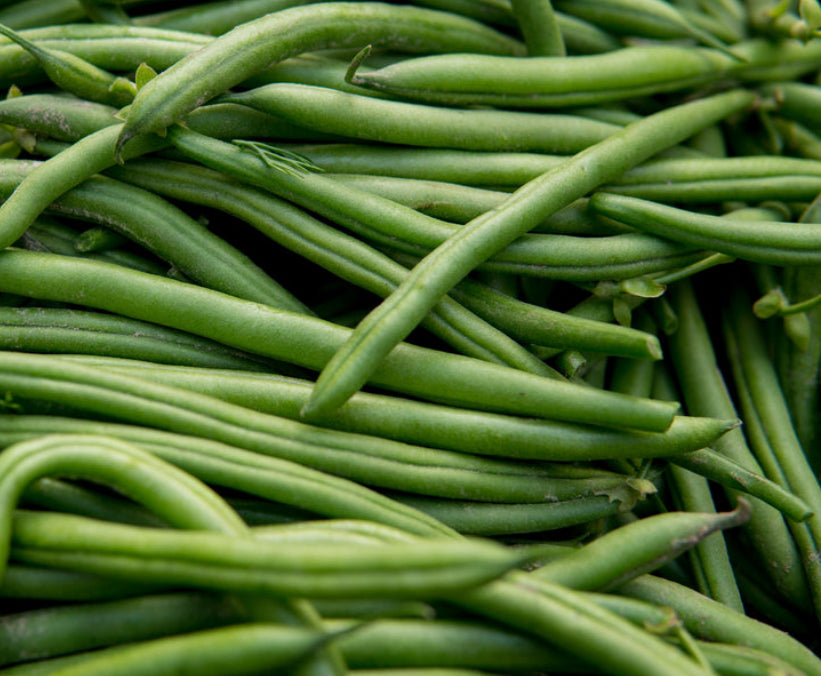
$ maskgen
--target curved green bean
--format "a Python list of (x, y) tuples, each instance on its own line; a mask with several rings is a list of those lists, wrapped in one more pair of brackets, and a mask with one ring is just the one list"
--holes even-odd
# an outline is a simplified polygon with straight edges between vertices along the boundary
[[(210, 290), (83, 259), (65, 260), (59, 256), (23, 251), (0, 251), (0, 290), (95, 307), (200, 335), (237, 348), (318, 369), (344, 341), (351, 331), (322, 320), (244, 301)], [(372, 381), (377, 384), (438, 401), (538, 417), (559, 418), (598, 425), (663, 431), (669, 427), (678, 407), (674, 404), (620, 395), (542, 377), (453, 354), (408, 345), (398, 349)], [(233, 329), (240, 324), (245, 328), (240, 334)]]
[(322, 544), (291, 543), (286, 547), (263, 539), (239, 537), (204, 531), (170, 531), (102, 522), (83, 517), (19, 510), (14, 521), (14, 559), (38, 563), (87, 572), (98, 572), (115, 577), (273, 596), (344, 598), (388, 597), (393, 598), (433, 598), (480, 585), (533, 558), (534, 553), (519, 554), (491, 541), (475, 539), (441, 539), (367, 546), (336, 543), (332, 549)]
[(811, 224), (758, 221), (735, 219), (729, 216), (720, 217), (697, 213), (621, 195), (599, 192), (591, 198), (590, 204), (597, 212), (636, 228), (678, 241), (727, 254), (742, 259), (779, 265), (815, 265), (821, 262), (821, 238)]
[(432, 519), (356, 483), (318, 471), (295, 462), (251, 452), (216, 441), (139, 426), (51, 416), (5, 416), (5, 428), (1, 437), (3, 444), (14, 443), (43, 434), (87, 434), (111, 436), (138, 446), (210, 484), (222, 486), (283, 504), (308, 509), (327, 517), (368, 519), (375, 523), (389, 525), (407, 532), (432, 537), (453, 536), (454, 532)]
[(621, 131), (580, 153), (560, 168), (535, 179), (518, 190), (498, 209), (474, 220), (418, 264), (393, 294), (366, 317), (321, 373), (311, 399), (303, 410), (304, 417), (316, 416), (338, 407), (367, 381), (368, 376), (389, 351), (413, 329), (436, 301), (478, 264), (528, 230), (550, 213), (566, 205), (595, 187), (691, 134), (749, 105), (752, 95), (746, 92), (732, 91), (706, 99), (670, 108), (627, 126)]
[[(242, 298), (283, 308), (295, 312), (311, 312), (308, 308), (265, 273), (246, 256), (179, 209), (152, 193), (105, 177), (95, 176), (64, 193), (49, 206), (49, 211), (102, 224), (134, 240), (175, 266), (190, 278), (202, 284)], [(12, 160), (0, 161), (1, 179), (0, 196), (9, 194), (44, 165)]]
[[(128, 120), (117, 141), (115, 154), (120, 159), (126, 142), (138, 134), (163, 130), (203, 103), (273, 63), (306, 51), (370, 44), (414, 51), (460, 51), (519, 54), (519, 43), (477, 23), (454, 15), (413, 7), (397, 7), (375, 3), (333, 3), (329, 2), (283, 10), (241, 25), (217, 38), (193, 57), (177, 63), (147, 84), (138, 92), (128, 114)], [(402, 26), (402, 33), (397, 36), (397, 26)]]

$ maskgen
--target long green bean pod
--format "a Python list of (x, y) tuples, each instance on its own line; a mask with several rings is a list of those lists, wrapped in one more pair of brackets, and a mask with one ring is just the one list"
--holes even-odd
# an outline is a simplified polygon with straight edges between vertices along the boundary
[[(2, 290), (40, 298), (59, 299), (111, 311), (207, 337), (227, 345), (315, 369), (321, 368), (336, 348), (342, 344), (351, 331), (322, 320), (244, 301), (207, 289), (84, 260), (23, 251), (0, 251)], [(572, 420), (610, 426), (663, 431), (669, 427), (677, 410), (677, 405), (595, 390), (448, 353), (408, 345), (398, 350), (372, 382), (440, 401), (524, 415)], [(233, 328), (240, 325), (245, 329), (238, 334)]]
[(668, 109), (627, 126), (621, 131), (575, 156), (560, 168), (542, 175), (519, 189), (498, 209), (474, 220), (418, 264), (396, 291), (361, 322), (352, 336), (322, 371), (311, 399), (302, 412), (307, 418), (338, 407), (367, 380), (368, 375), (393, 347), (409, 333), (437, 300), (482, 261), (527, 231), (547, 215), (568, 204), (595, 187), (700, 129), (748, 106), (754, 97), (748, 92), (732, 91), (720, 95)]
[[(660, 457), (677, 458), (702, 472), (715, 472), (712, 476), (724, 478), (737, 471), (735, 467), (721, 471), (700, 451), (693, 458), (682, 457), (712, 444), (723, 434), (737, 425), (736, 420), (676, 415), (669, 429), (662, 433), (639, 433), (622, 430), (606, 430), (589, 426), (482, 412), (363, 392), (357, 394), (335, 413), (322, 421), (322, 426), (390, 438), (430, 447), (451, 449), (466, 453), (536, 460), (577, 461), (634, 457)], [(248, 408), (292, 419), (299, 419), (299, 411), (310, 394), (312, 381), (268, 374), (256, 376), (234, 370), (192, 369), (170, 368), (127, 360), (80, 358), (82, 362), (152, 381), (191, 390)]]

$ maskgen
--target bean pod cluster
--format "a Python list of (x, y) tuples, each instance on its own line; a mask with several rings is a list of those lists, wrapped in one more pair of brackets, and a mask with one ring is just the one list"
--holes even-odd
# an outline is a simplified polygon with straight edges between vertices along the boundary
[(821, 7), (816, 0), (483, 0), (353, 1), (256, 0), (159, 6), (146, 0), (2, 0), (0, 9), (0, 321), (0, 672), (13, 676), (177, 675), (428, 676), (583, 674), (702, 676), (821, 675), (821, 440), (818, 396), (821, 341)]

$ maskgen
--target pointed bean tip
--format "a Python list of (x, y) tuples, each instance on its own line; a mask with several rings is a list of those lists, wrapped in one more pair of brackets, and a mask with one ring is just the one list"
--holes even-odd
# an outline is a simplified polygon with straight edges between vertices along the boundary
[(660, 342), (656, 336), (649, 336), (647, 340), (647, 349), (651, 359), (655, 361), (661, 360), (663, 357), (663, 351)]

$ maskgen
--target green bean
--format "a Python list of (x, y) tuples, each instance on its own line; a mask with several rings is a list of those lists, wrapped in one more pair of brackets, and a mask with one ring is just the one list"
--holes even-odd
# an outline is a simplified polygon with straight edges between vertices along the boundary
[(44, 94), (31, 94), (0, 100), (0, 122), (24, 128), (34, 133), (45, 134), (62, 141), (73, 141), (83, 137), (107, 125), (116, 123), (114, 116), (117, 110), (109, 106), (86, 101), (76, 98), (43, 93)]
[(135, 85), (124, 78), (118, 78), (107, 72), (70, 53), (45, 47), (32, 42), (0, 23), (0, 33), (18, 44), (35, 57), (51, 81), (60, 88), (85, 99), (119, 107), (127, 105), (131, 102), (136, 91)]
[(305, 4), (305, 0), (245, 0), (245, 2), (234, 2), (229, 7), (220, 2), (199, 3), (193, 6), (181, 7), (134, 17), (133, 24), (140, 26), (153, 26), (176, 30), (181, 30), (214, 35), (221, 35), (239, 24), (255, 19), (260, 16), (291, 7)]
[[(394, 293), (363, 320), (342, 349), (337, 352), (321, 373), (311, 398), (303, 411), (304, 417), (317, 416), (339, 406), (367, 381), (368, 375), (390, 350), (413, 329), (432, 304), (478, 264), (528, 230), (548, 214), (564, 206), (619, 173), (704, 127), (749, 104), (751, 94), (735, 91), (669, 109), (627, 126), (620, 132), (578, 154), (561, 168), (545, 174), (520, 188), (498, 209), (474, 220), (416, 266)], [(700, 124), (693, 124), (695, 116)]]
[[(688, 552), (691, 566), (699, 588), (707, 595), (741, 612), (745, 612), (742, 596), (738, 586), (723, 533), (715, 533), (705, 538)], [(717, 511), (705, 472), (693, 471), (683, 463), (672, 462), (668, 469), (670, 480), (669, 486), (676, 508), (689, 512), (713, 513)], [(652, 392), (657, 398), (672, 399), (678, 396), (669, 371), (664, 369), (656, 369), (653, 375)], [(723, 473), (731, 482), (724, 481), (724, 485), (742, 485), (743, 481), (735, 482), (739, 477), (733, 470), (738, 466), (709, 449), (703, 449), (691, 455), (688, 459), (693, 459), (695, 455), (709, 458), (706, 465), (716, 467), (725, 464), (732, 465), (733, 469), (726, 469)], [(808, 517), (810, 509), (804, 504), (800, 517)], [(752, 510), (745, 497), (747, 516), (745, 523), (749, 520)], [(764, 481), (779, 491), (779, 485)]]
[(674, 641), (677, 634), (679, 642), (694, 645), (703, 654), (718, 673), (729, 676), (764, 676), (774, 673), (793, 674), (797, 676), (805, 672), (763, 650), (750, 648), (745, 646), (693, 639), (674, 612), (672, 608), (616, 594), (590, 594), (595, 603), (640, 626), (649, 627), (652, 631), (668, 633)]
[(228, 505), (198, 480), (130, 444), (112, 438), (78, 435), (57, 435), (20, 442), (6, 449), (0, 462), (4, 468), (3, 481), (0, 485), (5, 517), (0, 526), (0, 548), (5, 550), (2, 557), (5, 565), (11, 530), (11, 514), (24, 488), (37, 479), (55, 473), (75, 474), (114, 486), (151, 509), (169, 523), (180, 528), (201, 528), (214, 529), (220, 532), (229, 532), (245, 527)]
[[(294, 422), (260, 414), (175, 388), (160, 386), (86, 367), (71, 367), (62, 361), (66, 372), (63, 386), (55, 385), (49, 390), (38, 377), (1, 378), (8, 392), (35, 399), (40, 398), (93, 412), (100, 412), (123, 419), (146, 423), (157, 403), (166, 400), (164, 420), (152, 423), (207, 438), (226, 440), (265, 454), (286, 459), (371, 484), (425, 494), (509, 503), (534, 503), (615, 489), (625, 482), (621, 475), (599, 471), (567, 473), (556, 467), (527, 465), (433, 450), (354, 434), (313, 429)], [(18, 355), (21, 365), (45, 367), (47, 360)], [(121, 391), (129, 385), (133, 388), (131, 397)], [(150, 401), (159, 396), (159, 402)]]
[[(452, 54), (411, 59), (351, 77), (351, 83), (409, 99), (444, 105), (495, 105), (518, 108), (548, 108), (600, 104), (632, 97), (684, 89), (720, 78), (737, 66), (733, 59), (712, 50), (659, 45), (624, 48), (603, 54), (565, 58), (547, 56), (525, 59), (484, 55)], [(444, 76), (459, 71), (459, 78)]]
[(565, 52), (565, 46), (559, 25), (550, 0), (533, 1), (529, 0), (512, 0), (511, 4), (520, 30), (523, 36), (527, 50), (528, 56), (563, 56)]
[[(316, 172), (282, 167), (292, 161), (274, 150), (256, 145), (239, 147), (178, 127), (169, 129), (167, 136), (178, 150), (207, 166), (263, 188), (334, 220), (360, 235), (389, 247), (399, 247), (412, 255), (435, 248), (464, 229), (423, 215), (399, 204), (353, 187), (340, 184)], [(692, 258), (691, 249), (671, 244), (658, 238), (628, 233), (605, 238), (586, 238), (556, 235), (524, 235), (516, 242), (511, 242), (483, 267), (503, 271), (584, 281), (635, 275), (667, 268)], [(258, 157), (254, 150), (261, 150), (263, 155)]]
[[(81, 259), (62, 260), (60, 256), (9, 250), (0, 252), (1, 291), (81, 304), (187, 331), (233, 347), (318, 369), (351, 332), (321, 320), (243, 301), (210, 290)], [(460, 402), (485, 409), (595, 424), (663, 431), (669, 427), (677, 407), (669, 402), (657, 402), (586, 388), (463, 357), (408, 345), (398, 350), (372, 382), (446, 403)], [(245, 326), (240, 334), (233, 330), (236, 324)], [(70, 286), (60, 279), (73, 280)]]
[[(197, 56), (174, 65), (155, 78), (139, 91), (128, 113), (128, 120), (116, 144), (116, 156), (121, 159), (123, 146), (131, 138), (141, 133), (161, 131), (198, 106), (271, 64), (302, 52), (319, 50), (327, 46), (336, 48), (370, 43), (376, 46), (393, 46), (413, 51), (461, 50), (502, 53), (518, 53), (518, 43), (467, 19), (413, 7), (393, 7), (376, 3), (343, 3), (339, 2), (287, 9), (244, 24), (221, 36), (197, 52)], [(396, 35), (396, 26), (403, 26), (403, 34)]]
[[(700, 312), (692, 288), (689, 284), (679, 284), (672, 289), (672, 298), (679, 320), (679, 331), (670, 337), (671, 355), (688, 409), (694, 414), (709, 412), (719, 415), (735, 415), (735, 408), (728, 394), (704, 320)], [(763, 568), (779, 589), (791, 599), (806, 599), (806, 581), (796, 548), (782, 517), (757, 499), (751, 499), (752, 514), (749, 522), (743, 526), (758, 557), (767, 562)], [(715, 443), (716, 451), (760, 475), (762, 470), (746, 443), (743, 432), (739, 429), (730, 432)], [(732, 500), (738, 494), (734, 491), (727, 491)]]
[(281, 145), (284, 149), (291, 150), (307, 157), (326, 172), (390, 176), (454, 182), (466, 185), (487, 186), (519, 186), (545, 172), (566, 162), (568, 158), (532, 153), (495, 153), (441, 149), (386, 147), (346, 143), (316, 145)]
[(640, 2), (628, 2), (624, 0), (607, 0), (601, 3), (584, 0), (577, 2), (558, 1), (557, 8), (596, 24), (606, 26), (608, 31), (619, 34), (633, 35), (666, 39), (674, 38), (691, 38), (709, 46), (720, 49), (726, 49), (720, 41), (707, 31), (700, 28), (687, 19), (685, 15), (669, 4), (658, 0), (640, 0)]
[(741, 465), (708, 448), (670, 458), (671, 463), (690, 472), (712, 480), (735, 492), (739, 492), (755, 497), (773, 507), (789, 518), (795, 521), (806, 521), (813, 513), (807, 503), (792, 492), (786, 490), (777, 483), (747, 469)]
[(596, 495), (553, 502), (522, 504), (502, 504), (461, 500), (442, 500), (413, 496), (396, 498), (401, 502), (429, 515), (461, 533), (486, 537), (518, 535), (536, 533), (582, 525), (612, 516), (620, 509), (620, 503), (605, 495)]
[(59, 0), (47, 2), (43, 0), (22, 0), (0, 10), (0, 22), (17, 30), (47, 24), (60, 24), (80, 20), (84, 17), (84, 13), (79, 3), (75, 0)]
[(49, 673), (55, 676), (118, 676), (150, 674), (170, 676), (183, 670), (209, 676), (250, 673), (258, 671), (290, 669), (314, 654), (326, 644), (331, 637), (318, 630), (283, 626), (269, 623), (250, 623), (236, 626), (202, 630), (182, 635), (157, 639), (77, 658)]
[(802, 563), (807, 574), (812, 599), (818, 613), (821, 578), (818, 551), (821, 535), (818, 531), (821, 490), (795, 435), (773, 366), (766, 357), (764, 342), (755, 318), (743, 305), (747, 300), (742, 292), (738, 290), (730, 300), (728, 314), (733, 320), (733, 327), (726, 320), (724, 327), (728, 350), (735, 351), (730, 358), (750, 430), (748, 434), (760, 460), (773, 480), (788, 486), (807, 501), (815, 514), (804, 523), (793, 526), (792, 532), (802, 556)]
[(546, 563), (530, 574), (537, 580), (545, 580), (575, 589), (588, 590), (617, 588), (628, 580), (655, 569), (695, 546), (704, 538), (717, 531), (738, 526), (749, 518), (749, 505), (741, 499), (735, 511), (722, 513), (671, 512), (644, 518), (629, 525), (618, 528), (563, 556)]
[(783, 660), (806, 674), (821, 674), (821, 661), (811, 650), (790, 636), (768, 625), (734, 611), (682, 585), (650, 575), (646, 575), (629, 582), (618, 590), (622, 594), (672, 608), (688, 630), (695, 636), (707, 640), (733, 644), (757, 649)]
[(805, 224), (742, 220), (700, 214), (621, 195), (600, 192), (591, 197), (591, 207), (604, 215), (645, 231), (695, 246), (699, 246), (747, 260), (778, 265), (816, 265), (821, 259), (817, 254), (819, 243), (812, 228)]
[[(663, 433), (636, 433), (616, 430), (610, 431), (578, 425), (473, 411), (368, 393), (358, 393), (335, 414), (322, 421), (322, 426), (390, 438), (426, 446), (477, 454), (539, 460), (574, 461), (632, 457), (678, 456), (707, 446), (736, 424), (733, 420), (676, 416), (668, 430)], [(101, 367), (184, 388), (257, 410), (297, 420), (300, 409), (309, 395), (313, 383), (309, 381), (270, 375), (254, 377), (234, 371), (165, 369), (143, 363), (95, 359), (92, 363)]]
[[(685, 674), (707, 676), (705, 670), (662, 639), (636, 627), (616, 615), (597, 606), (587, 595), (543, 581), (529, 585), (526, 577), (518, 576), (515, 582), (505, 580), (494, 582), (476, 590), (451, 597), (458, 605), (508, 626), (515, 627), (612, 674), (640, 675), (662, 673), (679, 676)], [(594, 643), (589, 640), (590, 636), (597, 637)]]
[[(114, 176), (176, 199), (187, 199), (227, 210), (258, 227), (282, 244), (350, 280), (363, 285), (368, 284), (369, 276), (364, 279), (350, 271), (350, 265), (356, 264), (389, 271), (388, 267), (375, 258), (376, 254), (356, 241), (339, 235), (334, 229), (324, 227), (306, 216), (250, 188), (244, 188), (204, 168), (145, 160), (131, 162), (128, 167), (111, 171)], [(658, 344), (644, 334), (603, 324), (570, 319), (566, 316), (529, 305), (525, 305), (464, 280), (463, 290), (454, 290), (460, 301), (519, 341), (545, 344), (578, 345), (645, 358), (655, 358), (661, 353)], [(337, 261), (343, 252), (352, 260), (343, 267)], [(296, 233), (283, 232), (283, 226), (291, 224)], [(319, 253), (327, 247), (331, 258)], [(383, 287), (365, 286), (377, 292)], [(310, 239), (310, 246), (303, 242), (302, 237)], [(527, 364), (522, 359), (514, 363)]]
[(117, 423), (104, 423), (51, 416), (27, 416), (6, 417), (7, 426), (2, 437), (3, 444), (13, 443), (45, 433), (56, 434), (91, 434), (111, 436), (132, 443), (181, 468), (209, 484), (223, 486), (291, 506), (309, 509), (326, 516), (369, 519), (376, 523), (391, 525), (409, 532), (431, 537), (454, 536), (453, 532), (437, 522), (358, 484), (326, 474), (287, 460), (252, 453), (226, 444), (195, 437)]
[[(29, 375), (12, 376), (8, 371), (1, 380), (9, 393), (31, 399), (42, 399), (132, 422), (137, 422), (225, 442), (371, 484), (407, 491), (508, 502), (542, 501), (550, 498), (550, 489), (575, 491), (573, 479), (591, 477), (569, 477), (570, 481), (545, 483), (550, 471), (514, 463), (423, 448), (356, 434), (321, 429), (255, 412), (176, 388), (156, 385), (130, 377), (37, 356), (17, 353), (18, 371), (28, 371)], [(619, 476), (593, 473), (592, 482), (604, 488), (623, 483)], [(49, 388), (46, 373), (54, 368), (65, 371), (65, 375)]]
[(241, 352), (229, 350), (216, 343), (144, 322), (98, 313), (66, 309), (27, 307), (23, 308), (0, 308), (0, 322), (3, 349), (28, 351), (88, 353), (148, 360), (159, 363), (258, 371), (269, 370), (269, 363)]
[(486, 109), (462, 110), (379, 99), (322, 87), (285, 83), (276, 83), (241, 92), (224, 95), (218, 100), (242, 104), (316, 130), (344, 137), (404, 145), (490, 151), (527, 151), (560, 154), (576, 153), (620, 130), (619, 126), (571, 115), (518, 112)]
[(37, 218), (20, 240), (20, 246), (34, 250), (45, 251), (57, 254), (100, 261), (125, 267), (147, 273), (162, 275), (166, 274), (168, 268), (152, 256), (139, 254), (124, 250), (113, 250), (101, 252), (82, 253), (77, 251), (73, 245), (79, 232), (52, 218), (42, 216)]
[[(0, 248), (11, 246), (26, 230), (40, 213), (58, 197), (77, 185), (90, 176), (114, 164), (113, 144), (123, 125), (112, 125), (104, 128), (85, 137), (60, 154), (39, 165), (0, 207)], [(138, 154), (161, 147), (162, 143), (147, 137), (133, 146)]]
[(534, 555), (511, 552), (497, 543), (483, 540), (421, 540), (411, 543), (383, 544), (372, 546), (336, 544), (331, 551), (324, 545), (293, 543), (285, 547), (261, 539), (237, 537), (204, 531), (169, 531), (102, 522), (83, 517), (18, 510), (15, 518), (13, 555), (15, 559), (87, 572), (101, 572), (108, 576), (169, 584), (256, 593), (272, 596), (347, 598), (385, 597), (396, 598), (431, 598), (480, 585), (531, 559)]
[(84, 231), (80, 234), (75, 242), (75, 247), (80, 253), (114, 249), (124, 245), (128, 242), (127, 238), (103, 226), (97, 226)]
[[(130, 163), (128, 167), (111, 172), (116, 176), (172, 198), (189, 200), (224, 210), (250, 223), (277, 242), (315, 262), (339, 276), (381, 296), (388, 295), (408, 271), (387, 257), (356, 239), (345, 235), (278, 200), (253, 189), (230, 181), (222, 175), (199, 167), (177, 163), (143, 161)], [(424, 325), (464, 354), (482, 359), (512, 366), (540, 375), (552, 375), (550, 370), (539, 360), (508, 337), (459, 306), (455, 301), (445, 299)]]
[[(58, 198), (50, 207), (51, 211), (101, 223), (133, 239), (178, 268), (189, 277), (207, 286), (244, 298), (298, 312), (310, 312), (307, 307), (273, 280), (244, 255), (180, 210), (156, 195), (111, 179), (97, 176), (89, 179)], [(0, 193), (7, 194), (43, 166), (9, 160), (0, 165), (3, 177)]]
[[(537, 671), (574, 672), (579, 666), (578, 661), (531, 639), (506, 629), (464, 620), (449, 620), (379, 619), (339, 639), (339, 645), (350, 667), (355, 669), (399, 667), (443, 667), (478, 668), (504, 672)], [(350, 620), (325, 622), (332, 631), (349, 625)]]
[(66, 602), (78, 601), (87, 602), (126, 598), (162, 591), (158, 585), (118, 581), (95, 575), (9, 563), (5, 568), (3, 579), (0, 585), (0, 596), (7, 599), (44, 600)]
[(173, 593), (89, 604), (51, 607), (6, 615), (0, 625), (0, 660), (4, 666), (16, 663), (47, 659), (61, 655), (130, 642), (195, 631), (227, 624), (242, 617), (242, 610), (235, 600), (221, 596), (190, 593)]

